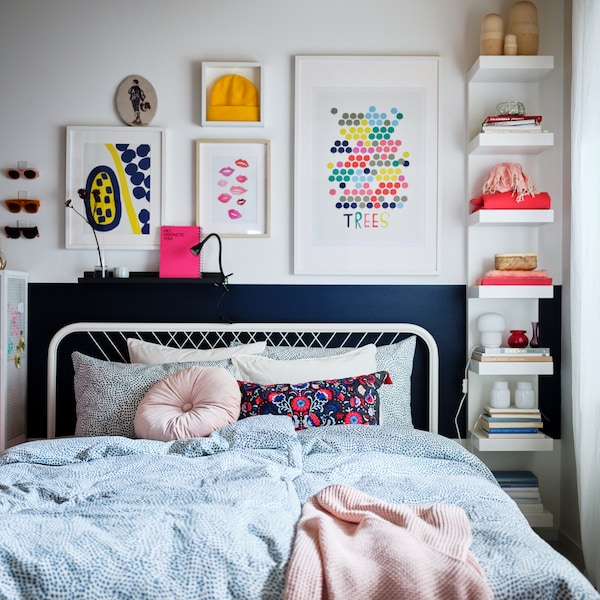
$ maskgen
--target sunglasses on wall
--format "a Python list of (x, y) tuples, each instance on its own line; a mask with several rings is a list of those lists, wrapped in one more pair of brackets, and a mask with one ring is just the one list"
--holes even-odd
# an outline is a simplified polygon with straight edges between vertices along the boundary
[(38, 212), (40, 205), (40, 201), (36, 199), (6, 199), (5, 203), (8, 209), (12, 213), (18, 213), (22, 210), (30, 214), (33, 214)]
[(29, 168), (21, 169), (10, 168), (5, 171), (6, 176), (10, 179), (16, 180), (20, 178), (28, 179), (30, 180), (39, 177), (39, 170)]
[(34, 239), (35, 237), (39, 237), (39, 232), (37, 226), (29, 227), (17, 227), (5, 226), (5, 231), (8, 238), (13, 239), (17, 239), (22, 235), (27, 239)]

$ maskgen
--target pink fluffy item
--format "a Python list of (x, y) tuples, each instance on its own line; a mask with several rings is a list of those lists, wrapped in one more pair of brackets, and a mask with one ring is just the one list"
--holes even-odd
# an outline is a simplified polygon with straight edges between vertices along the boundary
[(334, 483), (308, 499), (303, 507), (286, 573), (284, 600), (350, 600), (397, 600), (403, 598), (415, 600), (484, 600), (493, 598), (485, 576), (470, 549), (472, 538), (470, 523), (463, 509), (453, 505), (439, 504), (425, 506), (388, 503), (349, 486)]
[(506, 162), (496, 164), (489, 172), (484, 183), (482, 191), (483, 194), (490, 194), (506, 192), (511, 192), (516, 194), (516, 203), (521, 202), (526, 195), (536, 195), (537, 191), (529, 177), (524, 173), (521, 165), (517, 163), (512, 163)]

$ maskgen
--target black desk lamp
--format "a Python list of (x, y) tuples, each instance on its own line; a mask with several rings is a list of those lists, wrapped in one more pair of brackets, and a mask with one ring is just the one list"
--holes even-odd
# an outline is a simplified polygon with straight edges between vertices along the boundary
[(195, 256), (199, 256), (206, 242), (213, 237), (217, 239), (219, 246), (218, 259), (220, 272), (217, 274), (218, 278), (218, 284), (222, 285), (227, 291), (228, 279), (233, 273), (226, 275), (224, 273), (222, 265), (222, 244), (221, 239), (219, 235), (215, 233), (211, 233), (202, 240), (202, 241), (195, 245), (190, 248), (190, 252)]

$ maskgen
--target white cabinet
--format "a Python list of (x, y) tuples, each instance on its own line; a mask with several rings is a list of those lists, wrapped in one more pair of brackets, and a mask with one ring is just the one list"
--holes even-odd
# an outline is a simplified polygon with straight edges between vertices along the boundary
[(0, 273), (0, 345), (2, 352), (0, 363), (0, 451), (26, 440), (27, 400), (27, 319), (28, 273), (3, 270)]
[[(518, 100), (524, 102), (527, 114), (542, 114), (544, 127), (549, 128), (544, 108), (545, 92), (540, 91), (543, 80), (553, 71), (553, 56), (480, 56), (469, 71), (467, 97), (468, 102), (467, 121), (469, 132), (467, 143), (467, 192), (470, 198), (479, 196), (487, 174), (495, 164), (503, 162), (520, 163), (539, 191), (551, 191), (553, 208), (561, 187), (547, 176), (552, 165), (555, 136), (554, 132), (532, 133), (481, 133), (481, 123), (486, 116), (495, 114), (496, 104), (508, 100)], [(486, 312), (500, 312), (508, 322), (502, 345), (507, 346), (508, 329), (523, 329), (531, 336), (532, 323), (539, 320), (538, 305), (540, 299), (554, 297), (553, 285), (543, 286), (482, 286), (475, 283), (485, 272), (494, 268), (494, 255), (500, 253), (535, 252), (538, 256), (538, 268), (547, 269), (551, 277), (556, 277), (552, 263), (559, 252), (546, 254), (547, 243), (542, 230), (553, 227), (556, 212), (552, 208), (545, 210), (480, 210), (467, 216), (467, 260), (468, 294), (467, 300), (468, 354), (479, 343), (476, 322), (478, 316)], [(490, 391), (495, 379), (507, 380), (513, 391), (518, 380), (532, 381), (537, 399), (539, 376), (552, 375), (554, 368), (553, 362), (525, 363), (487, 363), (470, 361), (468, 369), (467, 423), (470, 446), (485, 462), (487, 453), (494, 452), (489, 461), (497, 469), (502, 460), (498, 452), (510, 453), (511, 466), (518, 460), (512, 452), (552, 452), (554, 441), (549, 436), (533, 439), (526, 438), (490, 439), (479, 431), (477, 425), (484, 407), (489, 404)], [(533, 515), (530, 521), (533, 526), (550, 527), (553, 523), (552, 514), (547, 511), (542, 515)], [(524, 468), (528, 468), (530, 461), (524, 460)], [(554, 164), (552, 168), (560, 170), (562, 166)]]

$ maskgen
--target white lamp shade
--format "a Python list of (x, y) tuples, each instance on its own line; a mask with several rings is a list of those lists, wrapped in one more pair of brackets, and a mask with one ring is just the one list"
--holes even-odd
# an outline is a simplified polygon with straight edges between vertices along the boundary
[(476, 321), (476, 326), (480, 334), (480, 344), (483, 346), (493, 348), (500, 347), (502, 342), (502, 335), (506, 328), (506, 322), (502, 314), (489, 312), (481, 314)]

